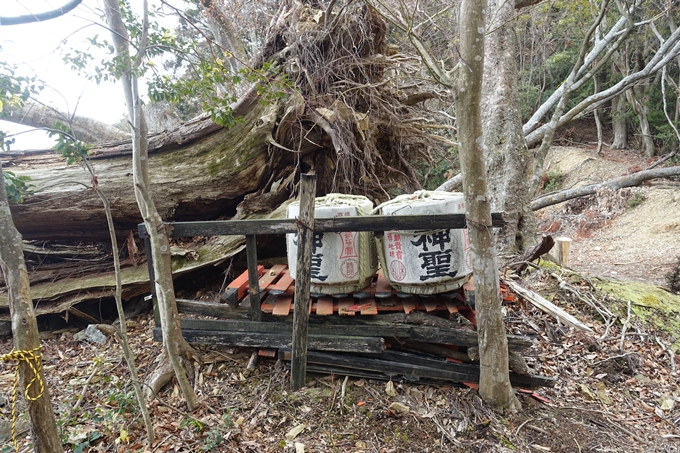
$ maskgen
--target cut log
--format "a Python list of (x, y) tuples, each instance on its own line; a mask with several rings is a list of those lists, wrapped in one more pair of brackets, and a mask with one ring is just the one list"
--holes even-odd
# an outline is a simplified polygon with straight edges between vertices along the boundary
[(565, 237), (558, 237), (555, 241), (554, 251), (556, 260), (561, 266), (565, 267), (569, 267), (570, 261), (570, 250), (572, 239)]

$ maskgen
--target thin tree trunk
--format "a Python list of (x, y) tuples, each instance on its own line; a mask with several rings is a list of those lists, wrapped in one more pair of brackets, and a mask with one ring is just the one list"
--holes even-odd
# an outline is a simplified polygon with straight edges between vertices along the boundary
[(9, 208), (2, 169), (0, 165), (0, 262), (8, 289), (14, 345), (14, 351), (26, 353), (26, 359), (19, 362), (19, 380), (27, 400), (28, 411), (33, 437), (33, 451), (37, 453), (62, 453), (63, 449), (59, 435), (41, 360), (39, 332), (31, 298), (27, 269), (24, 260), (21, 235), (14, 226)]
[(469, 230), (473, 254), (473, 265), (478, 297), (477, 310), (480, 362), (480, 396), (494, 408), (515, 413), (521, 406), (510, 386), (507, 342), (500, 304), (500, 287), (495, 244), (491, 225), (491, 203), (488, 195), (482, 141), (481, 110), (481, 95), (484, 66), (484, 45), (486, 0), (464, 0), (461, 6), (460, 24), (461, 32), (460, 43), (461, 58), (466, 62), (462, 67), (459, 83), (457, 113), (459, 130), (461, 167), (463, 175)]
[[(173, 287), (169, 240), (163, 225), (163, 221), (155, 207), (149, 191), (148, 168), (148, 132), (138, 91), (137, 80), (133, 75), (134, 68), (129, 53), (127, 31), (123, 22), (117, 0), (105, 0), (106, 19), (113, 31), (112, 36), (117, 55), (130, 65), (121, 78), (123, 85), (133, 137), (133, 177), (136, 199), (150, 239), (154, 266), (155, 284), (163, 336), (163, 343), (189, 410), (192, 411), (200, 404), (187, 376), (181, 357), (187, 355), (190, 348), (182, 336)], [(145, 0), (144, 9), (146, 17), (147, 5)]]

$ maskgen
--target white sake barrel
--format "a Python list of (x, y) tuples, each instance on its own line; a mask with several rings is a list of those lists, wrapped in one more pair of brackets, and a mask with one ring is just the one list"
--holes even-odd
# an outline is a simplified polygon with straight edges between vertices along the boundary
[[(379, 240), (378, 246), (381, 264), (386, 277), (397, 290), (406, 293), (427, 295), (451, 291), (459, 288), (468, 280), (472, 272), (470, 245), (467, 229), (441, 230), (386, 231), (383, 238)], [(387, 215), (465, 214), (464, 194), (459, 193), (428, 191), (420, 191), (413, 194), (399, 196), (379, 206), (376, 210), (379, 214)]]
[[(377, 252), (373, 232), (350, 232), (332, 233), (315, 233), (313, 238), (310, 292), (324, 294), (344, 294), (361, 290), (368, 286), (378, 267)], [(374, 205), (367, 197), (336, 194), (330, 194), (315, 200), (315, 218), (319, 219), (352, 216), (370, 215)], [(291, 275), (295, 278), (297, 259), (297, 234), (288, 234), (287, 239), (287, 255)], [(290, 203), (288, 210), (288, 218), (299, 218), (299, 202)]]

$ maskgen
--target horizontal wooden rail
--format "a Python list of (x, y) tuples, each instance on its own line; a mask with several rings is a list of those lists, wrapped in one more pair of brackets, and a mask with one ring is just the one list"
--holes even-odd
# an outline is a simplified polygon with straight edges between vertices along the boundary
[[(374, 216), (360, 216), (338, 217), (327, 219), (315, 219), (314, 226), (314, 232), (376, 231), (461, 229), (466, 227), (466, 216), (462, 214), (433, 214), (431, 215)], [(165, 223), (170, 237), (196, 236), (245, 235), (286, 234), (297, 233), (297, 219), (268, 219), (266, 220), (235, 220), (215, 221), (169, 222)], [(502, 217), (502, 213), (492, 213), (492, 227), (501, 227), (505, 223)], [(147, 234), (144, 225), (139, 224), (139, 231), (142, 238)]]

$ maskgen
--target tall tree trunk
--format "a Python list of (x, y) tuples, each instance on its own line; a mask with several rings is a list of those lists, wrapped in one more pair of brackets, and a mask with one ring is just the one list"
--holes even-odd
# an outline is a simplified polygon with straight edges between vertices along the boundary
[(19, 362), (19, 379), (26, 398), (33, 437), (33, 450), (37, 453), (61, 453), (63, 450), (59, 435), (41, 360), (39, 332), (31, 298), (27, 269), (24, 260), (21, 235), (14, 226), (8, 202), (2, 169), (0, 164), (0, 263), (8, 289), (10, 310), (12, 319), (12, 331), (14, 343), (14, 351), (26, 353), (26, 358)]
[(611, 102), (612, 106), (612, 115), (613, 141), (611, 147), (613, 149), (628, 149), (628, 136), (626, 114), (626, 106), (625, 95), (619, 95), (621, 96), (614, 97)]
[[(128, 66), (121, 79), (124, 91), (133, 140), (133, 177), (136, 199), (151, 242), (155, 279), (155, 286), (163, 336), (164, 347), (189, 410), (193, 411), (200, 403), (188, 379), (186, 371), (182, 363), (182, 357), (187, 356), (190, 349), (182, 335), (174, 293), (169, 240), (164, 228), (162, 219), (158, 212), (150, 195), (148, 169), (148, 133), (137, 85), (137, 78), (133, 75), (135, 70), (129, 52), (129, 37), (123, 21), (117, 0), (105, 0), (105, 11), (108, 23), (112, 30), (112, 38), (116, 48), (116, 53)], [(147, 5), (144, 0), (145, 23)]]
[(477, 312), (480, 360), (480, 395), (491, 406), (502, 411), (515, 412), (521, 407), (511, 388), (509, 377), (507, 339), (501, 312), (499, 279), (496, 250), (491, 224), (491, 203), (488, 195), (482, 139), (481, 104), (481, 94), (484, 65), (485, 16), (486, 0), (463, 0), (460, 15), (460, 45), (461, 57), (465, 62), (462, 66), (459, 82), (457, 113), (460, 144), (460, 158), (468, 217), (468, 225), (472, 247), (474, 275), (478, 294)]
[(504, 217), (507, 223), (497, 234), (498, 245), (503, 251), (522, 251), (535, 243), (535, 222), (533, 213), (528, 207), (531, 198), (526, 180), (532, 168), (533, 159), (527, 148), (523, 133), (517, 82), (519, 77), (516, 59), (518, 48), (512, 20), (515, 13), (515, 1), (488, 0), (487, 7), (488, 29), (494, 30), (486, 36), (484, 75), (482, 90), (482, 116), (488, 189), (491, 200), (491, 209), (495, 212), (504, 212)]
[(647, 105), (649, 101), (649, 87), (634, 87), (626, 92), (627, 98), (637, 117), (640, 130), (640, 146), (641, 150), (646, 157), (652, 157), (656, 154), (656, 150), (648, 118), (649, 109)]

